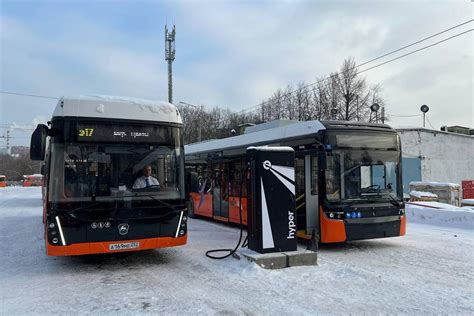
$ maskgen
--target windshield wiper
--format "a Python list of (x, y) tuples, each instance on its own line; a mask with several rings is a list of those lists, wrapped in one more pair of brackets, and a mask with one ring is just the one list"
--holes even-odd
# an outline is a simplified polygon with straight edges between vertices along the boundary
[[(98, 202), (83, 206), (75, 208), (76, 209), (68, 210), (64, 210), (64, 212), (69, 213), (74, 213), (78, 211), (85, 210), (92, 210), (92, 207), (96, 206), (102, 203), (104, 201), (99, 201), (101, 202)], [(96, 210), (98, 209), (93, 209)]]
[(174, 210), (175, 211), (182, 211), (180, 210), (179, 210), (173, 205), (163, 201), (164, 200), (161, 200), (151, 195), (143, 195), (152, 199), (153, 199), (153, 200), (158, 202), (165, 206), (166, 206)]
[(401, 202), (394, 198), (392, 195), (388, 194), (388, 196), (390, 199), (391, 204), (399, 208), (402, 208), (403, 206), (403, 201)]

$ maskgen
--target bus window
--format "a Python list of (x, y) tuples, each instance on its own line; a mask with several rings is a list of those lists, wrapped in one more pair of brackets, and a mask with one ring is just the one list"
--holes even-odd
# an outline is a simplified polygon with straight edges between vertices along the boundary
[(247, 181), (242, 181), (243, 177), (245, 177), (245, 171), (246, 165), (244, 161), (236, 161), (230, 163), (230, 177), (231, 191), (230, 195), (235, 197), (239, 197), (241, 188), (242, 186), (242, 196), (245, 197), (247, 196)]
[(396, 151), (386, 151), (353, 149), (351, 150), (338, 150), (327, 156), (326, 185), (326, 190), (328, 201), (349, 200), (364, 200), (377, 198), (380, 199), (391, 199), (387, 195), (396, 196), (397, 192), (396, 173), (396, 169), (398, 165), (398, 155)]
[[(69, 200), (88, 200), (92, 197), (102, 197), (106, 199), (116, 195), (138, 198), (144, 195), (155, 194), (171, 198), (179, 198), (181, 193), (179, 156), (181, 155), (179, 148), (163, 146), (110, 144), (101, 145), (93, 144), (77, 144), (66, 145), (55, 142), (52, 146), (52, 161), (54, 173), (51, 178), (52, 182), (51, 201), (59, 201), (65, 198)], [(151, 176), (157, 179), (161, 185), (140, 190), (133, 189), (133, 192), (140, 192), (140, 194), (132, 194), (132, 188), (135, 180), (143, 174), (144, 166), (151, 166)]]

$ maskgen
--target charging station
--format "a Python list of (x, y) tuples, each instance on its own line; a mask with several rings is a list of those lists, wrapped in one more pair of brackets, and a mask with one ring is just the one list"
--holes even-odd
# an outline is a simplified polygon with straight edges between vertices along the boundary
[(251, 176), (250, 177), (248, 201), (248, 249), (261, 253), (296, 251), (297, 247), (295, 201), (295, 191), (294, 150), (290, 147), (266, 147), (249, 147), (246, 152), (250, 165)]

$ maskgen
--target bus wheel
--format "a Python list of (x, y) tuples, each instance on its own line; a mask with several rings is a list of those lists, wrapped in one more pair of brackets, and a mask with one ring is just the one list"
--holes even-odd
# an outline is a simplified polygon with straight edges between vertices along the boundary
[(196, 216), (194, 212), (194, 201), (191, 199), (192, 200), (188, 201), (188, 217), (192, 218), (196, 218)]

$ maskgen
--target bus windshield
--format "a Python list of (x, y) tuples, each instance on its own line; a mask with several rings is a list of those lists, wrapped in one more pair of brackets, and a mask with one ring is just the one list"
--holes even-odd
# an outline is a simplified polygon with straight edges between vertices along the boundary
[(399, 199), (401, 194), (401, 190), (398, 186), (400, 174), (399, 169), (400, 167), (399, 154), (396, 150), (378, 149), (355, 149), (343, 149), (335, 150), (327, 156), (326, 183), (326, 193), (327, 199), (332, 202), (358, 200), (377, 201)]
[(151, 145), (147, 144), (91, 143), (53, 143), (51, 149), (50, 201), (54, 202), (63, 201), (96, 201), (143, 199), (179, 199), (184, 197), (183, 180), (182, 149), (178, 146)]

